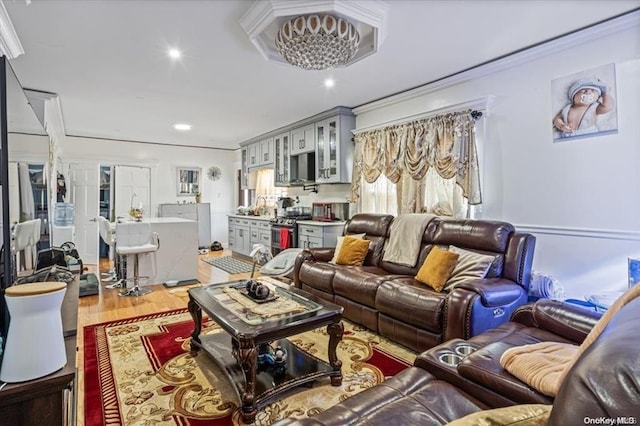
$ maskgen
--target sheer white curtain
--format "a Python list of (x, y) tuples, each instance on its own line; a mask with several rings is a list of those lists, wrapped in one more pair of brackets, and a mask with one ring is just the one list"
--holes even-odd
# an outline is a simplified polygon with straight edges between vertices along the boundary
[(398, 205), (398, 201), (396, 187), (397, 186), (384, 176), (382, 176), (372, 183), (361, 181), (361, 194), (358, 203), (358, 207), (357, 211), (360, 213), (383, 213), (397, 215)]
[(457, 183), (455, 178), (446, 179), (442, 177), (432, 168), (427, 171), (424, 180), (425, 191), (424, 196), (424, 208), (425, 212), (443, 216), (451, 216), (460, 218), (467, 216), (467, 205), (466, 198), (463, 196), (462, 189)]

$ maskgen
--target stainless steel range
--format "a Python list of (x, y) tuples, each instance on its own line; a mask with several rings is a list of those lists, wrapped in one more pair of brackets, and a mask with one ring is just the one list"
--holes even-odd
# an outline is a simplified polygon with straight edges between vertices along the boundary
[(311, 220), (312, 216), (309, 214), (291, 214), (286, 216), (280, 216), (270, 220), (271, 228), (271, 248), (273, 256), (288, 248), (298, 248), (298, 221), (305, 220)]

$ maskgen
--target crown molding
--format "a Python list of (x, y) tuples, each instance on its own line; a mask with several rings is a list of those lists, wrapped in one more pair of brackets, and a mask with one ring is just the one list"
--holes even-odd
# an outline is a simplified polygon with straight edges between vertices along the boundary
[(591, 41), (600, 39), (609, 35), (635, 27), (640, 26), (640, 10), (636, 10), (623, 15), (569, 34), (556, 38), (490, 61), (449, 76), (404, 92), (356, 107), (352, 110), (357, 115), (389, 106), (444, 89), (448, 87), (476, 79), (508, 69)]
[(41, 91), (24, 88), (24, 92), (46, 132), (51, 138), (57, 141), (63, 141), (66, 136), (64, 122), (62, 114), (62, 110), (59, 96), (55, 93)]
[(0, 1), (0, 53), (4, 56), (10, 59), (13, 59), (25, 53), (22, 45), (17, 34), (7, 11), (3, 3)]

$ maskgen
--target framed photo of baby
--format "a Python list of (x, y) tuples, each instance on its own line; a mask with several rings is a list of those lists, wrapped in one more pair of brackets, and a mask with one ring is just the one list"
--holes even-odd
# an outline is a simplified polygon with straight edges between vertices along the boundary
[(552, 80), (551, 84), (553, 117), (552, 122), (555, 143), (567, 140), (616, 133), (618, 128), (616, 101), (615, 64), (609, 64), (587, 70), (568, 76)]

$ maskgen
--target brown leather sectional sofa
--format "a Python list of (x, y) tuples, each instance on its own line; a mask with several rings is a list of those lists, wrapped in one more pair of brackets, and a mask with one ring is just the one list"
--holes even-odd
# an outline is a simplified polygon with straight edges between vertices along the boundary
[[(435, 218), (429, 222), (423, 234), (419, 257), (414, 268), (383, 261), (384, 245), (388, 238), (393, 216), (376, 214), (357, 214), (345, 226), (345, 235), (363, 233), (371, 243), (363, 266), (359, 267), (330, 264), (335, 249), (323, 248), (307, 249), (298, 256), (293, 274), (295, 286), (344, 307), (344, 317), (365, 326), (392, 340), (419, 352), (455, 338), (467, 339), (507, 321), (516, 308), (526, 303), (536, 238), (530, 234), (516, 232), (512, 225), (504, 222), (480, 220), (450, 220)], [(461, 283), (452, 290), (439, 293), (414, 278), (432, 247), (450, 245), (476, 252), (496, 256), (486, 278)]]
[[(561, 426), (583, 424), (637, 424), (640, 414), (640, 366), (638, 355), (640, 351), (640, 298), (636, 298), (621, 309), (608, 324), (598, 338), (582, 353), (565, 378), (555, 399), (541, 395), (502, 369), (498, 362), (500, 355), (509, 347), (544, 341), (569, 342), (580, 344), (600, 315), (561, 302), (543, 301), (517, 309), (511, 321), (465, 341), (455, 340), (444, 343), (420, 355), (413, 366), (382, 383), (358, 394), (313, 417), (300, 420), (289, 419), (279, 422), (277, 426), (292, 425), (443, 425), (460, 418), (463, 425), (488, 424), (544, 424)], [(543, 418), (536, 423), (526, 423), (513, 410), (524, 408), (513, 403), (538, 403), (549, 404), (551, 411), (547, 420)], [(447, 366), (439, 358), (456, 353), (456, 349), (471, 346), (475, 350), (462, 358), (456, 366)], [(494, 419), (482, 423), (476, 418), (463, 417), (473, 413)], [(501, 420), (496, 420), (496, 413), (486, 409), (510, 406), (501, 413)]]

